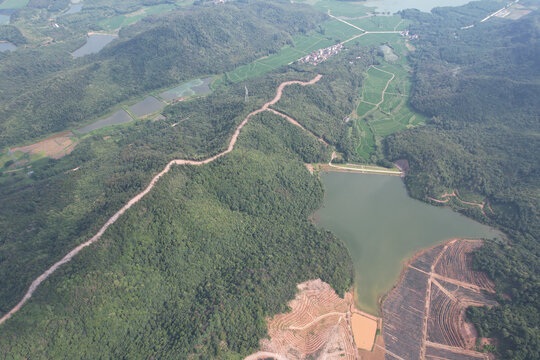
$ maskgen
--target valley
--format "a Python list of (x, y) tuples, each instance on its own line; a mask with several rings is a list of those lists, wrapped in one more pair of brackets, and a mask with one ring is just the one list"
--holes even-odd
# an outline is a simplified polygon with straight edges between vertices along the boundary
[(0, 229), (0, 358), (48, 358), (333, 359), (534, 359), (538, 351), (538, 185), (537, 60), (537, 0), (509, 4), (496, 0), (459, 4), (413, 2), (421, 11), (409, 9), (411, 2), (314, 0), (287, 2), (259, 1), (129, 1), (89, 0), (79, 3), (47, 0), (5, 1), (0, 2), (0, 44), (12, 45), (0, 57)]

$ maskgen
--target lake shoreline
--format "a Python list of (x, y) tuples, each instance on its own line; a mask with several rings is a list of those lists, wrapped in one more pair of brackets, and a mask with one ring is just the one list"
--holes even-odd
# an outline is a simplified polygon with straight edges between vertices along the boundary
[(354, 265), (354, 287), (356, 307), (376, 316), (381, 316), (380, 306), (382, 298), (398, 283), (404, 267), (409, 261), (420, 253), (440, 244), (458, 238), (467, 238), (471, 239), (501, 237), (496, 230), (445, 207), (435, 206), (409, 196), (402, 180), (394, 176), (378, 177), (364, 176), (358, 171), (348, 172), (325, 172), (319, 173), (325, 189), (324, 198), (320, 208), (309, 217), (317, 227), (330, 231), (342, 240)]

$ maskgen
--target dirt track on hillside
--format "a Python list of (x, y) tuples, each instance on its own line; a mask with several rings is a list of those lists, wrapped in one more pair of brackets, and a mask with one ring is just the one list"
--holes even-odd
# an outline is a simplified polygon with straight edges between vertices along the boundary
[[(269, 106), (273, 105), (279, 101), (286, 86), (296, 84), (303, 86), (312, 85), (319, 81), (323, 77), (320, 74), (308, 82), (300, 81), (287, 81), (280, 84), (277, 89), (275, 97), (260, 108), (248, 114), (236, 129), (229, 143), (227, 150), (202, 161), (198, 161), (182, 159), (178, 159), (170, 161), (161, 172), (154, 176), (147, 187), (143, 191), (136, 195), (131, 199), (107, 221), (91, 239), (77, 246), (61, 259), (34, 280), (26, 293), (19, 303), (3, 316), (0, 320), (0, 325), (10, 318), (14, 314), (30, 299), (38, 286), (62, 265), (68, 262), (82, 250), (100, 239), (106, 230), (113, 224), (132, 206), (139, 201), (150, 192), (160, 178), (165, 174), (170, 171), (172, 165), (192, 165), (197, 166), (209, 163), (227, 154), (233, 150), (241, 130), (247, 123), (251, 117), (262, 112), (269, 110)], [(293, 120), (293, 124), (301, 127), (298, 123)], [(278, 114), (284, 117), (290, 122), (289, 117)]]

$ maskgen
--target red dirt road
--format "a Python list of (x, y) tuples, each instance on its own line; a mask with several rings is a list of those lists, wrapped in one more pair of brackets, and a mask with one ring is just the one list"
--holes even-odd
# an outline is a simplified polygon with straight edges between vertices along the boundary
[[(276, 95), (273, 99), (262, 106), (261, 108), (250, 113), (246, 117), (235, 130), (229, 143), (228, 149), (203, 161), (197, 161), (182, 159), (178, 159), (170, 161), (161, 172), (154, 176), (147, 187), (141, 192), (128, 201), (122, 208), (111, 217), (91, 239), (79, 245), (72, 250), (60, 260), (39, 276), (32, 282), (28, 290), (19, 303), (15, 306), (0, 319), (0, 325), (10, 318), (14, 314), (30, 299), (38, 286), (62, 265), (68, 262), (82, 250), (100, 239), (106, 230), (120, 218), (128, 209), (139, 201), (150, 192), (160, 178), (165, 174), (170, 171), (172, 165), (192, 165), (197, 166), (210, 163), (218, 158), (227, 154), (233, 150), (242, 129), (247, 123), (251, 117), (261, 112), (269, 110), (269, 106), (273, 105), (279, 101), (286, 86), (294, 84), (305, 86), (314, 84), (322, 78), (320, 74), (308, 82), (300, 81), (287, 81), (280, 84), (277, 89)], [(300, 125), (293, 120), (293, 124), (300, 126)], [(283, 116), (289, 121), (290, 118)]]

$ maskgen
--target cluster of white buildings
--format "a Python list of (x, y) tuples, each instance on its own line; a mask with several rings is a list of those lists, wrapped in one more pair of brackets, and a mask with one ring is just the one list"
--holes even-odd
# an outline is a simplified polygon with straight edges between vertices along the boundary
[(409, 30), (405, 30), (400, 33), (400, 34), (402, 37), (406, 37), (410, 39), (417, 39), (419, 38), (418, 34), (411, 34), (410, 35)]
[(308, 55), (298, 60), (299, 63), (309, 63), (315, 66), (325, 60), (334, 55), (338, 53), (345, 47), (340, 43), (327, 48), (321, 49), (314, 51)]

